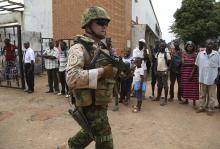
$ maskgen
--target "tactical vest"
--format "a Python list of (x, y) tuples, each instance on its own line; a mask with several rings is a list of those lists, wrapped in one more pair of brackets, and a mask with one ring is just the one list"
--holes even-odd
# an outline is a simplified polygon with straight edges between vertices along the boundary
[[(74, 93), (76, 106), (88, 106), (92, 104), (97, 105), (107, 105), (111, 100), (113, 96), (113, 89), (115, 82), (115, 80), (111, 79), (102, 79), (102, 78), (98, 80), (97, 85), (97, 89), (91, 89), (87, 88), (81, 89), (74, 89), (73, 91)], [(85, 52), (90, 56), (90, 60), (87, 62), (85, 62), (85, 65), (83, 69), (86, 70), (98, 68), (102, 67), (108, 64), (109, 64), (109, 62), (105, 60), (104, 61), (102, 56), (98, 57), (97, 62), (93, 68), (89, 65), (90, 62), (96, 54), (97, 50), (97, 48), (93, 48), (95, 47), (90, 44), (92, 43), (87, 43), (87, 42), (83, 40), (83, 41), (78, 40), (77, 42), (82, 45), (86, 49)], [(109, 54), (109, 51), (105, 49), (102, 50)]]

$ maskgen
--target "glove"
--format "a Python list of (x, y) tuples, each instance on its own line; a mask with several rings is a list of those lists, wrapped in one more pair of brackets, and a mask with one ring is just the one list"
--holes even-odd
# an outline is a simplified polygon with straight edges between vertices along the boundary
[(111, 64), (107, 64), (109, 65), (104, 66), (104, 70), (102, 74), (102, 78), (113, 78), (114, 77), (113, 66)]

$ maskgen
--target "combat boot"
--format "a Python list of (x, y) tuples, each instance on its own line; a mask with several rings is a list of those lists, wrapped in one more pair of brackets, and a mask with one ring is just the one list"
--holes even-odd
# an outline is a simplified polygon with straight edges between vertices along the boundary
[(64, 144), (62, 145), (57, 147), (56, 149), (71, 149), (67, 146), (69, 145)]

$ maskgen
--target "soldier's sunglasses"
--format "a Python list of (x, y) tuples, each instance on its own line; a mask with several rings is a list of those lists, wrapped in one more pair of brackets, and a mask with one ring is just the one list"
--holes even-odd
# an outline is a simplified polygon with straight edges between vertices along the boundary
[(104, 25), (108, 26), (109, 20), (103, 19), (96, 19), (96, 24), (102, 26), (106, 26)]

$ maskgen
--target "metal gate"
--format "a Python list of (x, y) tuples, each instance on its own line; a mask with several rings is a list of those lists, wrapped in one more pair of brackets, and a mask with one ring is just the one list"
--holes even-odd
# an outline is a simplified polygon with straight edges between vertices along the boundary
[[(22, 51), (21, 32), (21, 26), (19, 25), (8, 25), (6, 26), (0, 26), (0, 87), (5, 87), (16, 88), (25, 89), (24, 73), (23, 66), (23, 56)], [(7, 45), (5, 43), (5, 39), (9, 39), (10, 41), (10, 45), (5, 46)], [(14, 59), (9, 59), (9, 55), (14, 55)]]

